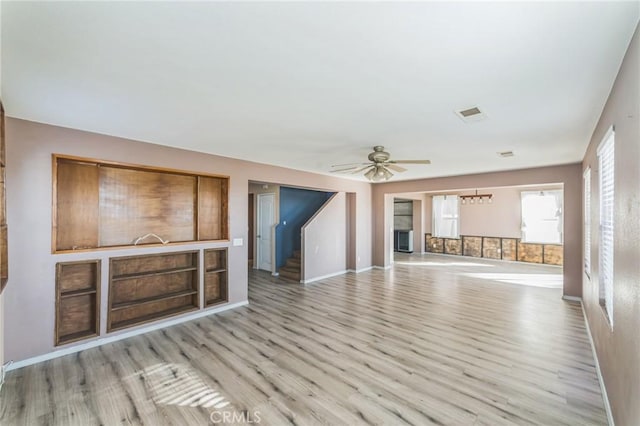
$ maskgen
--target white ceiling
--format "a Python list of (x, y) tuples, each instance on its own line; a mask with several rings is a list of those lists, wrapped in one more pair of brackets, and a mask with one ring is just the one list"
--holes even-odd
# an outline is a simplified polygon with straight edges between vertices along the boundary
[[(432, 159), (431, 166), (412, 166), (395, 180), (580, 162), (640, 16), (639, 2), (449, 3), (186, 3), (123, 2), (15, 3), (2, 1), (2, 96), (8, 116), (327, 174), (331, 164), (365, 160), (373, 145), (384, 145), (394, 159)], [(477, 123), (464, 123), (452, 111), (478, 105), (489, 117)], [(496, 151), (514, 150), (515, 158), (498, 158)]]

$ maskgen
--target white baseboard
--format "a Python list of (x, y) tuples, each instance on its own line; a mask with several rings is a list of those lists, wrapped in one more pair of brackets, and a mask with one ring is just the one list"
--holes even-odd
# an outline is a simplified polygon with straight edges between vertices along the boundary
[(329, 278), (347, 273), (347, 270), (342, 270), (344, 271), (340, 271), (333, 273), (317, 277), (312, 278), (307, 280), (301, 280), (300, 282), (303, 284), (307, 284), (321, 280)]
[(88, 342), (68, 347), (41, 355), (14, 362), (10, 364), (6, 367), (6, 371), (15, 370), (27, 366), (53, 359), (95, 347), (121, 340), (138, 335), (161, 329), (192, 320), (225, 311), (248, 305), (249, 301), (243, 301), (214, 308), (201, 310), (195, 313), (145, 326), (119, 334), (96, 339)]
[(373, 266), (369, 266), (364, 268), (355, 270), (353, 269), (348, 269), (347, 272), (356, 273), (356, 274), (369, 271), (373, 269), (374, 268)]
[(385, 267), (381, 266), (375, 265), (371, 268), (373, 269), (388, 270), (392, 268), (392, 265), (384, 266)]
[(615, 426), (610, 403), (609, 400), (606, 389), (598, 359), (594, 341), (592, 336), (583, 303), (581, 303), (581, 306), (586, 328), (591, 346), (594, 359), (595, 363), (595, 366), (600, 386), (608, 422), (609, 426)]
[(563, 294), (562, 299), (567, 301), (574, 302), (582, 303), (582, 298), (580, 297), (574, 296), (564, 295)]

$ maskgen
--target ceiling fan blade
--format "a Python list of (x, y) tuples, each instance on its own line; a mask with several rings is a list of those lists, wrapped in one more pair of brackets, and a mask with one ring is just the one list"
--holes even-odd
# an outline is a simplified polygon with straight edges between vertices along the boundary
[(351, 174), (356, 174), (361, 172), (369, 168), (370, 167), (375, 167), (372, 165), (367, 165), (367, 166), (360, 168), (351, 172)]
[(389, 163), (394, 164), (431, 164), (431, 160), (391, 160), (387, 162)]
[(394, 164), (385, 164), (386, 167), (397, 172), (403, 172), (407, 171), (407, 169), (396, 165)]
[(353, 166), (351, 167), (334, 170), (331, 170), (330, 173), (334, 173), (347, 172), (358, 168), (357, 166)]
[(331, 165), (331, 167), (340, 167), (353, 166), (355, 167), (357, 166), (368, 165), (372, 163), (346, 163), (344, 164), (339, 164)]

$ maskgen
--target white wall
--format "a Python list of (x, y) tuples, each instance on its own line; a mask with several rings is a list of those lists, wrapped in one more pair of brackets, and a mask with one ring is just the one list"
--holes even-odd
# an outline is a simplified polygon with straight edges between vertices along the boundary
[(346, 195), (343, 191), (333, 195), (323, 206), (302, 228), (302, 257), (303, 261), (302, 274), (302, 281), (306, 282), (347, 271), (347, 221), (348, 217)]

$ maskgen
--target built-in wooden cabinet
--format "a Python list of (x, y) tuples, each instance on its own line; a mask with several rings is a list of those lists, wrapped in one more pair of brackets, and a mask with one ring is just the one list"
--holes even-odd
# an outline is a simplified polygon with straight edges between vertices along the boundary
[(137, 256), (111, 258), (109, 275), (108, 332), (129, 327), (199, 309), (199, 286), (198, 282), (199, 270), (198, 265), (199, 251), (188, 251)]
[(228, 301), (228, 287), (227, 252), (227, 248), (213, 248), (204, 250), (204, 303), (205, 307), (211, 306)]
[(56, 307), (55, 340), (56, 346), (99, 335), (100, 303), (100, 274), (101, 264), (100, 260), (91, 260), (87, 261), (56, 263)]
[[(117, 163), (53, 154), (53, 201), (52, 251), (57, 254), (106, 248), (228, 240), (228, 177)], [(106, 330), (110, 332), (201, 309), (200, 290), (204, 292), (204, 307), (228, 301), (227, 264), (227, 248), (149, 254), (109, 258), (109, 288)], [(99, 334), (99, 289), (100, 261), (73, 263), (59, 263), (57, 272), (56, 345)], [(204, 281), (201, 288), (199, 263), (202, 253), (204, 258)], [(2, 214), (0, 210), (0, 239), (2, 235)]]
[(194, 241), (228, 240), (228, 177), (197, 174), (181, 171), (120, 164), (88, 159), (53, 155), (54, 187), (53, 253), (121, 246), (193, 242)]

